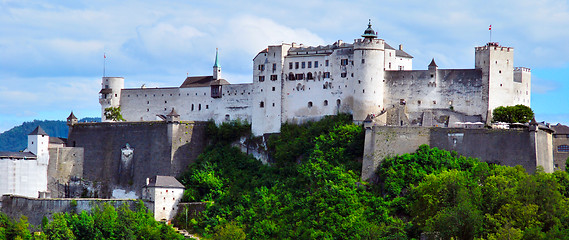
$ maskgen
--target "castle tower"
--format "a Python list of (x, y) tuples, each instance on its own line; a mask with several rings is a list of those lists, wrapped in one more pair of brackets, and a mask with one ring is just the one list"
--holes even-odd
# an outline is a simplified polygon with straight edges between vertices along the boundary
[(383, 101), (384, 97), (384, 90), (385, 54), (385, 43), (383, 39), (378, 39), (374, 29), (372, 29), (371, 20), (367, 28), (362, 35), (363, 39), (356, 39), (354, 42), (354, 52), (353, 56), (354, 62), (354, 83), (350, 84), (353, 86), (353, 116), (355, 121), (362, 121), (366, 118), (368, 114), (379, 113), (384, 107)]
[(213, 68), (213, 80), (216, 80), (221, 79), (221, 69), (218, 58), (218, 50), (216, 47), (216, 53), (215, 62)]
[(28, 134), (28, 151), (36, 155), (38, 160), (38, 164), (47, 165), (49, 161), (49, 154), (48, 150), (49, 142), (49, 137), (47, 133), (39, 126), (34, 130)]
[(73, 113), (72, 111), (71, 113), (67, 119), (67, 125), (70, 126), (71, 126), (77, 123), (78, 121), (78, 120), (74, 114)]
[(514, 83), (514, 74), (513, 59), (514, 49), (511, 47), (507, 47), (501, 46), (497, 43), (491, 42), (482, 47), (475, 47), (475, 68), (482, 70), (483, 92), (483, 101), (486, 106), (486, 113), (482, 112), (482, 116), (488, 124), (492, 119), (492, 110), (500, 106), (509, 106), (514, 105), (514, 98), (515, 94)]
[(99, 101), (101, 105), (101, 122), (108, 122), (111, 120), (107, 120), (104, 114), (106, 108), (111, 107), (119, 107), (120, 105), (121, 90), (124, 88), (124, 78), (120, 77), (102, 77), (102, 87), (99, 93)]

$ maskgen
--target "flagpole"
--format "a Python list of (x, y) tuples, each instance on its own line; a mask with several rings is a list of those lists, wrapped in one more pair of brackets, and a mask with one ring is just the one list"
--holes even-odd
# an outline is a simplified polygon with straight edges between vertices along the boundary
[(103, 77), (105, 77), (106, 65), (106, 53), (104, 53), (104, 60), (103, 73)]
[(489, 26), (489, 27), (490, 41), (488, 42), (493, 42), (491, 41), (492, 33), (491, 35), (492, 31), (492, 25)]

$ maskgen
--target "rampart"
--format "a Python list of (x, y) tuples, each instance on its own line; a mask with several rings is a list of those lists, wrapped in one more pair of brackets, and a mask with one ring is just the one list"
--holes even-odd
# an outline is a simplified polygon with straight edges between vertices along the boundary
[(384, 158), (413, 152), (422, 144), (450, 151), (455, 151), (461, 155), (478, 158), (482, 161), (503, 165), (512, 166), (521, 165), (529, 172), (535, 172), (537, 166), (542, 166), (546, 172), (553, 172), (553, 157), (551, 149), (551, 132), (545, 130), (528, 128), (514, 129), (481, 129), (406, 127), (374, 126), (366, 126), (363, 164), (362, 169), (362, 180), (374, 181), (376, 177), (375, 171)]
[(157, 175), (178, 176), (202, 152), (206, 145), (206, 122), (177, 122), (154, 121), (150, 122), (116, 122), (94, 123), (80, 123), (72, 125), (69, 132), (68, 143), (71, 147), (81, 147), (84, 151), (82, 178), (100, 187), (100, 191), (90, 196), (106, 198), (138, 198), (141, 194), (141, 189), (147, 178)]
[(3, 195), (0, 210), (13, 219), (18, 219), (22, 216), (26, 216), (30, 224), (37, 226), (41, 224), (44, 216), (51, 220), (54, 213), (62, 212), (79, 213), (82, 211), (91, 211), (95, 206), (102, 207), (104, 203), (110, 204), (117, 209), (125, 204), (134, 210), (139, 200), (133, 199), (100, 199), (88, 198), (66, 199), (50, 198), (42, 199), (11, 195)]

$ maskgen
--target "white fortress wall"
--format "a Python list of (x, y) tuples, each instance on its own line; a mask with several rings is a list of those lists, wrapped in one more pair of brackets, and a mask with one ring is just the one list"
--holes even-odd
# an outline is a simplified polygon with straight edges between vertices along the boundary
[(531, 103), (531, 71), (529, 68), (519, 67), (515, 67), (514, 70), (514, 105), (520, 104), (525, 105), (529, 107)]

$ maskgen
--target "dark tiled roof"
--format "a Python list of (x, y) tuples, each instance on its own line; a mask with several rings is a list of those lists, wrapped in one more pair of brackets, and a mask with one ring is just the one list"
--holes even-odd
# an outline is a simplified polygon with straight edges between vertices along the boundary
[(385, 48), (387, 49), (396, 50), (396, 56), (399, 57), (412, 58), (414, 57), (404, 51), (403, 50), (395, 49), (389, 45), (390, 44), (385, 43)]
[(73, 110), (67, 119), (68, 120), (77, 119), (73, 112)]
[(175, 110), (173, 107), (172, 110), (167, 116), (180, 116)]
[(49, 137), (49, 143), (52, 144), (64, 144), (68, 141), (67, 140), (66, 138), (53, 137)]
[(98, 93), (104, 94), (107, 94), (112, 93), (112, 89), (105, 88), (107, 89), (100, 89), (102, 90)]
[(28, 159), (33, 160), (37, 159), (37, 156), (30, 152), (0, 152), (0, 159), (4, 158), (19, 159), (24, 159), (24, 160)]
[(552, 125), (549, 127), (555, 131), (554, 134), (569, 134), (569, 126), (563, 125), (559, 123), (556, 125)]
[(434, 57), (431, 62), (428, 66), (431, 67), (431, 66), (438, 67), (436, 63), (435, 62)]
[(167, 187), (180, 188), (184, 188), (184, 186), (175, 178), (171, 176), (157, 176), (159, 175), (152, 177), (149, 179), (149, 184), (146, 186), (151, 187)]
[(37, 128), (27, 135), (48, 135), (39, 125)]
[(196, 76), (192, 77), (187, 77), (183, 83), (180, 87), (181, 88), (196, 87), (206, 87), (212, 85), (226, 85), (230, 84), (224, 79), (215, 80), (214, 81), (213, 76)]

